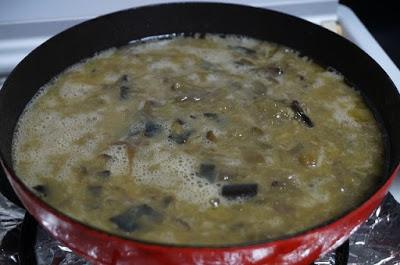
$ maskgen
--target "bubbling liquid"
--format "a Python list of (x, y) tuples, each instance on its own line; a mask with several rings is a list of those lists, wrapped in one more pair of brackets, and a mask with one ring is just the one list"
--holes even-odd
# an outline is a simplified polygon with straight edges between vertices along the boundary
[(241, 243), (258, 240), (269, 240), (298, 233), (338, 217), (360, 204), (375, 190), (381, 174), (383, 162), (383, 142), (377, 123), (358, 92), (345, 84), (340, 74), (323, 68), (283, 46), (240, 36), (219, 36), (210, 34), (203, 38), (176, 36), (170, 39), (137, 42), (121, 48), (104, 51), (67, 69), (42, 88), (27, 106), (18, 123), (13, 140), (13, 162), (16, 173), (35, 193), (52, 206), (76, 220), (111, 233), (131, 238), (163, 243), (213, 246)]

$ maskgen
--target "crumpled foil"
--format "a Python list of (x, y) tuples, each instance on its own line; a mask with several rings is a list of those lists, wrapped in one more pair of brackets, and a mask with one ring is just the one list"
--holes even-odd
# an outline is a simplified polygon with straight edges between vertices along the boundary
[[(348, 265), (400, 265), (400, 204), (389, 194), (381, 205), (372, 215), (350, 238), (350, 247)], [(18, 251), (18, 246), (21, 234), (21, 224), (23, 220), (25, 211), (11, 203), (7, 199), (0, 195), (0, 265), (13, 265), (20, 264), (21, 255)], [(38, 226), (35, 241), (33, 247), (35, 258), (37, 265), (89, 265), (90, 263), (77, 256), (66, 247), (55, 240), (42, 228)], [(326, 255), (315, 262), (316, 265), (339, 265), (335, 263), (335, 252), (331, 252)]]
[(25, 214), (25, 211), (12, 203), (0, 194), (0, 265), (10, 265), (19, 264), (18, 245), (19, 242), (20, 226)]

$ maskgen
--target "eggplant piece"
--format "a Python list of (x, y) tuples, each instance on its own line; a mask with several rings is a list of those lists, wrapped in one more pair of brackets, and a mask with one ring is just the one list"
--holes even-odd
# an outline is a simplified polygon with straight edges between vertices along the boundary
[(149, 121), (145, 123), (144, 134), (145, 137), (153, 137), (159, 134), (160, 133), (162, 129), (161, 125), (155, 123), (151, 121)]
[(250, 132), (252, 136), (260, 136), (264, 134), (264, 131), (260, 128), (256, 126), (254, 126), (250, 128)]
[(126, 100), (130, 98), (130, 87), (126, 86), (127, 85), (123, 85), (121, 86), (120, 87), (120, 96), (119, 94), (120, 100)]
[(314, 124), (311, 119), (307, 116), (297, 100), (293, 100), (290, 106), (290, 107), (295, 114), (306, 126), (310, 128), (314, 127)]
[(258, 192), (258, 184), (252, 183), (248, 184), (228, 184), (223, 186), (222, 189), (222, 196), (230, 200), (232, 200), (242, 198), (250, 198), (256, 196)]
[(210, 182), (212, 183), (215, 182), (217, 175), (216, 167), (215, 164), (208, 163), (204, 163), (200, 165), (199, 173), (199, 177), (206, 179)]
[(207, 113), (203, 113), (203, 116), (212, 120), (218, 121), (219, 119), (219, 117), (217, 113), (213, 113), (205, 112)]
[(126, 82), (128, 81), (128, 75), (126, 74), (124, 74), (120, 77), (119, 81)]
[(217, 140), (217, 139), (214, 133), (212, 132), (214, 131), (209, 131), (206, 133), (206, 137), (209, 141), (214, 142), (218, 141)]
[(111, 171), (109, 170), (102, 170), (104, 171), (100, 171), (96, 173), (96, 176), (103, 178), (107, 178), (111, 176)]
[(155, 210), (151, 207), (146, 204), (142, 204), (140, 205), (131, 207), (122, 213), (110, 218), (110, 221), (116, 225), (121, 230), (127, 232), (133, 232), (139, 229), (144, 225), (146, 225), (150, 222), (154, 222), (153, 223), (161, 221), (162, 217), (162, 214)]
[(116, 81), (116, 84), (119, 88), (119, 99), (121, 100), (125, 100), (129, 99), (130, 95), (131, 89), (128, 85), (128, 80), (129, 82), (128, 75), (124, 74)]
[(47, 186), (45, 185), (37, 185), (32, 187), (33, 189), (34, 190), (40, 195), (45, 197), (48, 196), (49, 190)]
[(193, 131), (184, 131), (184, 132), (177, 134), (179, 133), (172, 133), (167, 137), (173, 141), (178, 144), (182, 144), (186, 143), (189, 137), (191, 136), (192, 132)]

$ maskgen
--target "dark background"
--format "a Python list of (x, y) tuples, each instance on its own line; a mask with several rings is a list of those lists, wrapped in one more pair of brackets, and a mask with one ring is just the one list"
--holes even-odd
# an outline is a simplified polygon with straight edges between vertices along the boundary
[(393, 61), (400, 69), (400, 6), (400, 1), (394, 0), (393, 1), (383, 0), (340, 0), (340, 3), (350, 7), (356, 14)]

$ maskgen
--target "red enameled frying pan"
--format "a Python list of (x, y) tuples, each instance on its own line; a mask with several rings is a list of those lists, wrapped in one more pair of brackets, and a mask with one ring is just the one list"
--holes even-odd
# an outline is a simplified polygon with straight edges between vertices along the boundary
[[(400, 97), (394, 85), (386, 74), (373, 59), (349, 41), (325, 29), (295, 17), (267, 10), (237, 5), (214, 3), (181, 3), (149, 6), (118, 12), (91, 20), (71, 28), (55, 36), (30, 53), (14, 70), (7, 79), (0, 93), (0, 146), (1, 162), (13, 189), (24, 206), (52, 235), (79, 255), (96, 264), (133, 264), (137, 265), (174, 264), (309, 264), (322, 254), (340, 245), (359, 225), (363, 223), (380, 203), (386, 194), (391, 183), (399, 169), (400, 145), (400, 127), (398, 122), (400, 113)], [(381, 126), (385, 141), (385, 169), (382, 174), (380, 186), (365, 202), (341, 217), (299, 234), (277, 240), (216, 247), (198, 247), (178, 245), (170, 245), (131, 240), (103, 232), (74, 220), (48, 205), (30, 191), (15, 174), (12, 167), (11, 146), (14, 128), (23, 109), (39, 88), (69, 66), (102, 50), (112, 47), (124, 45), (133, 40), (174, 33), (182, 33), (186, 34), (201, 33), (238, 34), (274, 42), (288, 46), (311, 58), (323, 66), (335, 69), (344, 75), (349, 83), (360, 90)], [(2, 179), (2, 184), (6, 191), (8, 183)]]

